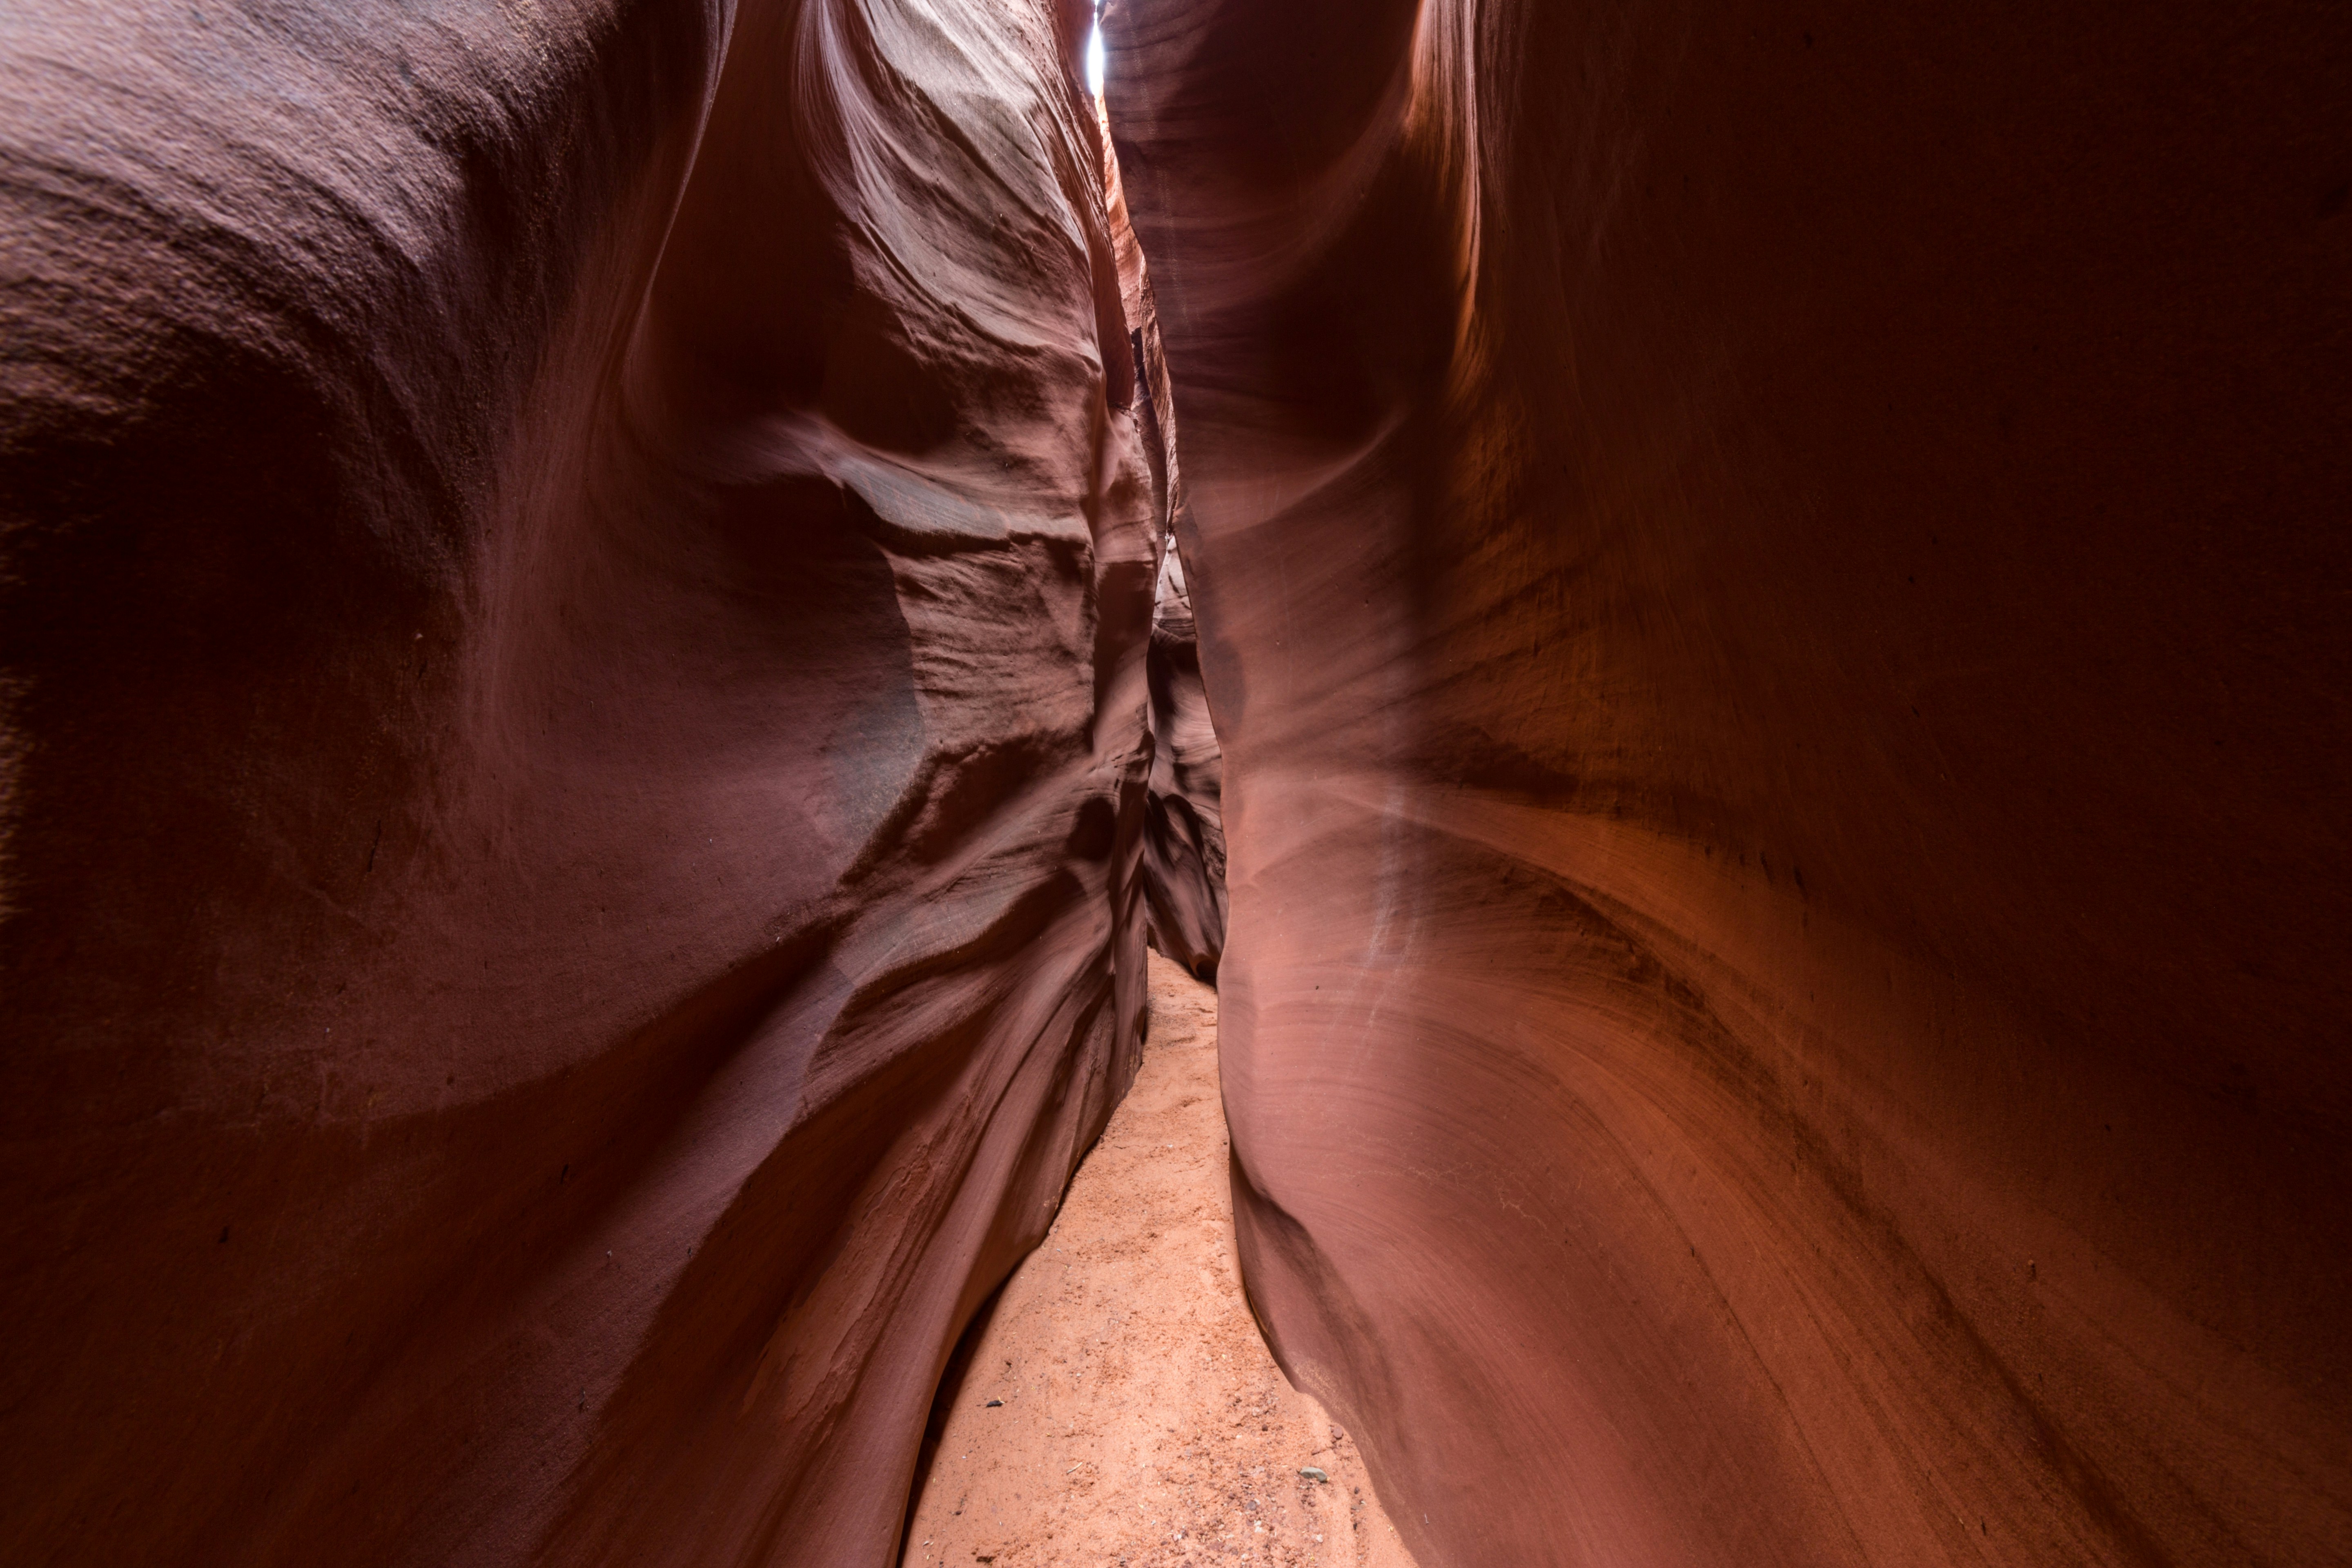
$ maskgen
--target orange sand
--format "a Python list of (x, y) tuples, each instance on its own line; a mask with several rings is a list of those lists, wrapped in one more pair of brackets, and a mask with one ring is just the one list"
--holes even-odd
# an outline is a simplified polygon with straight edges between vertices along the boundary
[[(1153, 952), (1150, 1037), (1139, 1079), (1076, 1175), (1052, 1235), (1009, 1280), (961, 1374), (908, 1534), (905, 1564), (993, 1563), (997, 1568), (1234, 1563), (1412, 1568), (1412, 1561), (1379, 1507), (1357, 1448), (1313, 1400), (1289, 1387), (1253, 1325), (1235, 1264), (1216, 1047), (1214, 992)], [(1328, 1484), (1298, 1474), (1308, 1466), (1328, 1473)]]

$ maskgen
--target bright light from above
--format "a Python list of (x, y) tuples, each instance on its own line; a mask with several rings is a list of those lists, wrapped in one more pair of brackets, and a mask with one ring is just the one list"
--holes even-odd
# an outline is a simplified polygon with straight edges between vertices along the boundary
[(1098, 17), (1093, 26), (1087, 47), (1086, 60), (1087, 77), (1091, 91), (1099, 99), (1103, 92), (1106, 65), (1105, 48)]

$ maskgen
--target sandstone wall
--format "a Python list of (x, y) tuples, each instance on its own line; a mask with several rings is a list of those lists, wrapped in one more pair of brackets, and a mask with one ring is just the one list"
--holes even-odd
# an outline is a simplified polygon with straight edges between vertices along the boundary
[(1530, 0), (1112, 0), (1109, 104), (1137, 232), (1152, 263), (1183, 437), (1202, 668), (1224, 754), (1232, 932), (1221, 975), (1224, 1076), (1248, 1283), (1283, 1362), (1357, 1436), (1423, 1564), (2340, 1563), (2352, 1535), (2351, 1195), (2345, 504), (2352, 490), (2352, 30), (2341, 10), (1534, 3)]
[(11, 1563), (840, 1563), (888, 1562), (937, 1372), (970, 1310), (1033, 1242), (1135, 1066), (1142, 1016), (1146, 648), (1160, 517), (1091, 107), (1071, 74), (1085, 10), (840, 0), (408, 5), (36, 4), (13, 9), (0, 57), (0, 219), (11, 270), (0, 332), (0, 762), (5, 762), (0, 1102), (0, 1557)]
[(1226, 920), (1225, 848), (1221, 807), (1222, 759), (1202, 680), (1195, 621), (1183, 579), (1181, 552), (1171, 545), (1163, 557), (1147, 663), (1155, 746), (1150, 775), (1143, 850), (1151, 944), (1202, 979), (1213, 981), (1223, 946)]

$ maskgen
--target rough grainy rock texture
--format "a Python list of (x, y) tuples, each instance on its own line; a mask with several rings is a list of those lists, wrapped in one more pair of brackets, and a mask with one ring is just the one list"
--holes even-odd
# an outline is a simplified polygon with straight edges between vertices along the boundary
[(1178, 549), (1164, 552), (1146, 664), (1155, 746), (1150, 768), (1143, 850), (1150, 943), (1201, 979), (1213, 981), (1223, 946), (1226, 920), (1225, 847), (1221, 808), (1222, 760), (1202, 681), (1196, 629)]
[(1111, 0), (1109, 103), (1135, 226), (1152, 264), (1184, 442), (1194, 608), (1226, 769), (1232, 931), (1220, 989), (1244, 1273), (1285, 1365), (1360, 1439), (1385, 1500), (1424, 1564), (2344, 1563), (2352, 1534), (2352, 1094), (2346, 503), (2352, 495), (2352, 11), (2279, 5), (2231, 15), (2042, 5), (1541, 5), (1535, 0)]
[(999, 1568), (1160, 1568), (1222, 1561), (1293, 1568), (1414, 1568), (1370, 1485), (1353, 1438), (1282, 1376), (1253, 1323), (1238, 1275), (1227, 1178), (1227, 1142), (1217, 1075), (1216, 995), (1164, 957), (1150, 960), (1152, 1028), (1136, 1083), (1077, 1173), (1048, 1238), (1020, 1267), (960, 1350), (940, 1393), (903, 1558), (906, 1568), (993, 1562)]
[(8, 263), (0, 437), (5, 1056), (0, 1081), (0, 1558), (11, 1563), (886, 1563), (938, 1373), (968, 1314), (1032, 1244), (1134, 1068), (1142, 1018), (1145, 656), (1165, 468), (1142, 409), (1092, 110), (1071, 73), (1086, 7), (877, 0), (14, 5), (0, 51), (0, 216)]

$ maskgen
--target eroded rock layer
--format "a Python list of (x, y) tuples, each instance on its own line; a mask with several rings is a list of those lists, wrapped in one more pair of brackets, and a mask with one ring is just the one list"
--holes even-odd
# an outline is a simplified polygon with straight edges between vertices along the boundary
[(7, 242), (0, 645), (5, 852), (0, 1556), (12, 1563), (886, 1563), (938, 1372), (970, 1310), (1041, 1233), (1073, 1165), (1133, 1073), (1142, 1014), (1145, 650), (1159, 533), (1158, 426), (1142, 413), (1092, 109), (1072, 74), (1085, 6), (933, 6), (898, 0), (290, 5), (19, 5), (0, 54), (0, 217)]
[(1232, 931), (1219, 976), (1245, 1278), (1285, 1365), (1360, 1438), (1395, 1519), (1424, 1564), (2224, 1563), (2340, 1561), (2352, 1534), (2351, 1110), (2346, 500), (2352, 492), (2351, 21), (2326, 9), (2264, 8), (2231, 21), (2070, 7), (1543, 5), (1528, 0), (1112, 0), (1109, 104), (1135, 226), (1153, 267), (1184, 441), (1192, 594), (1225, 768)]

